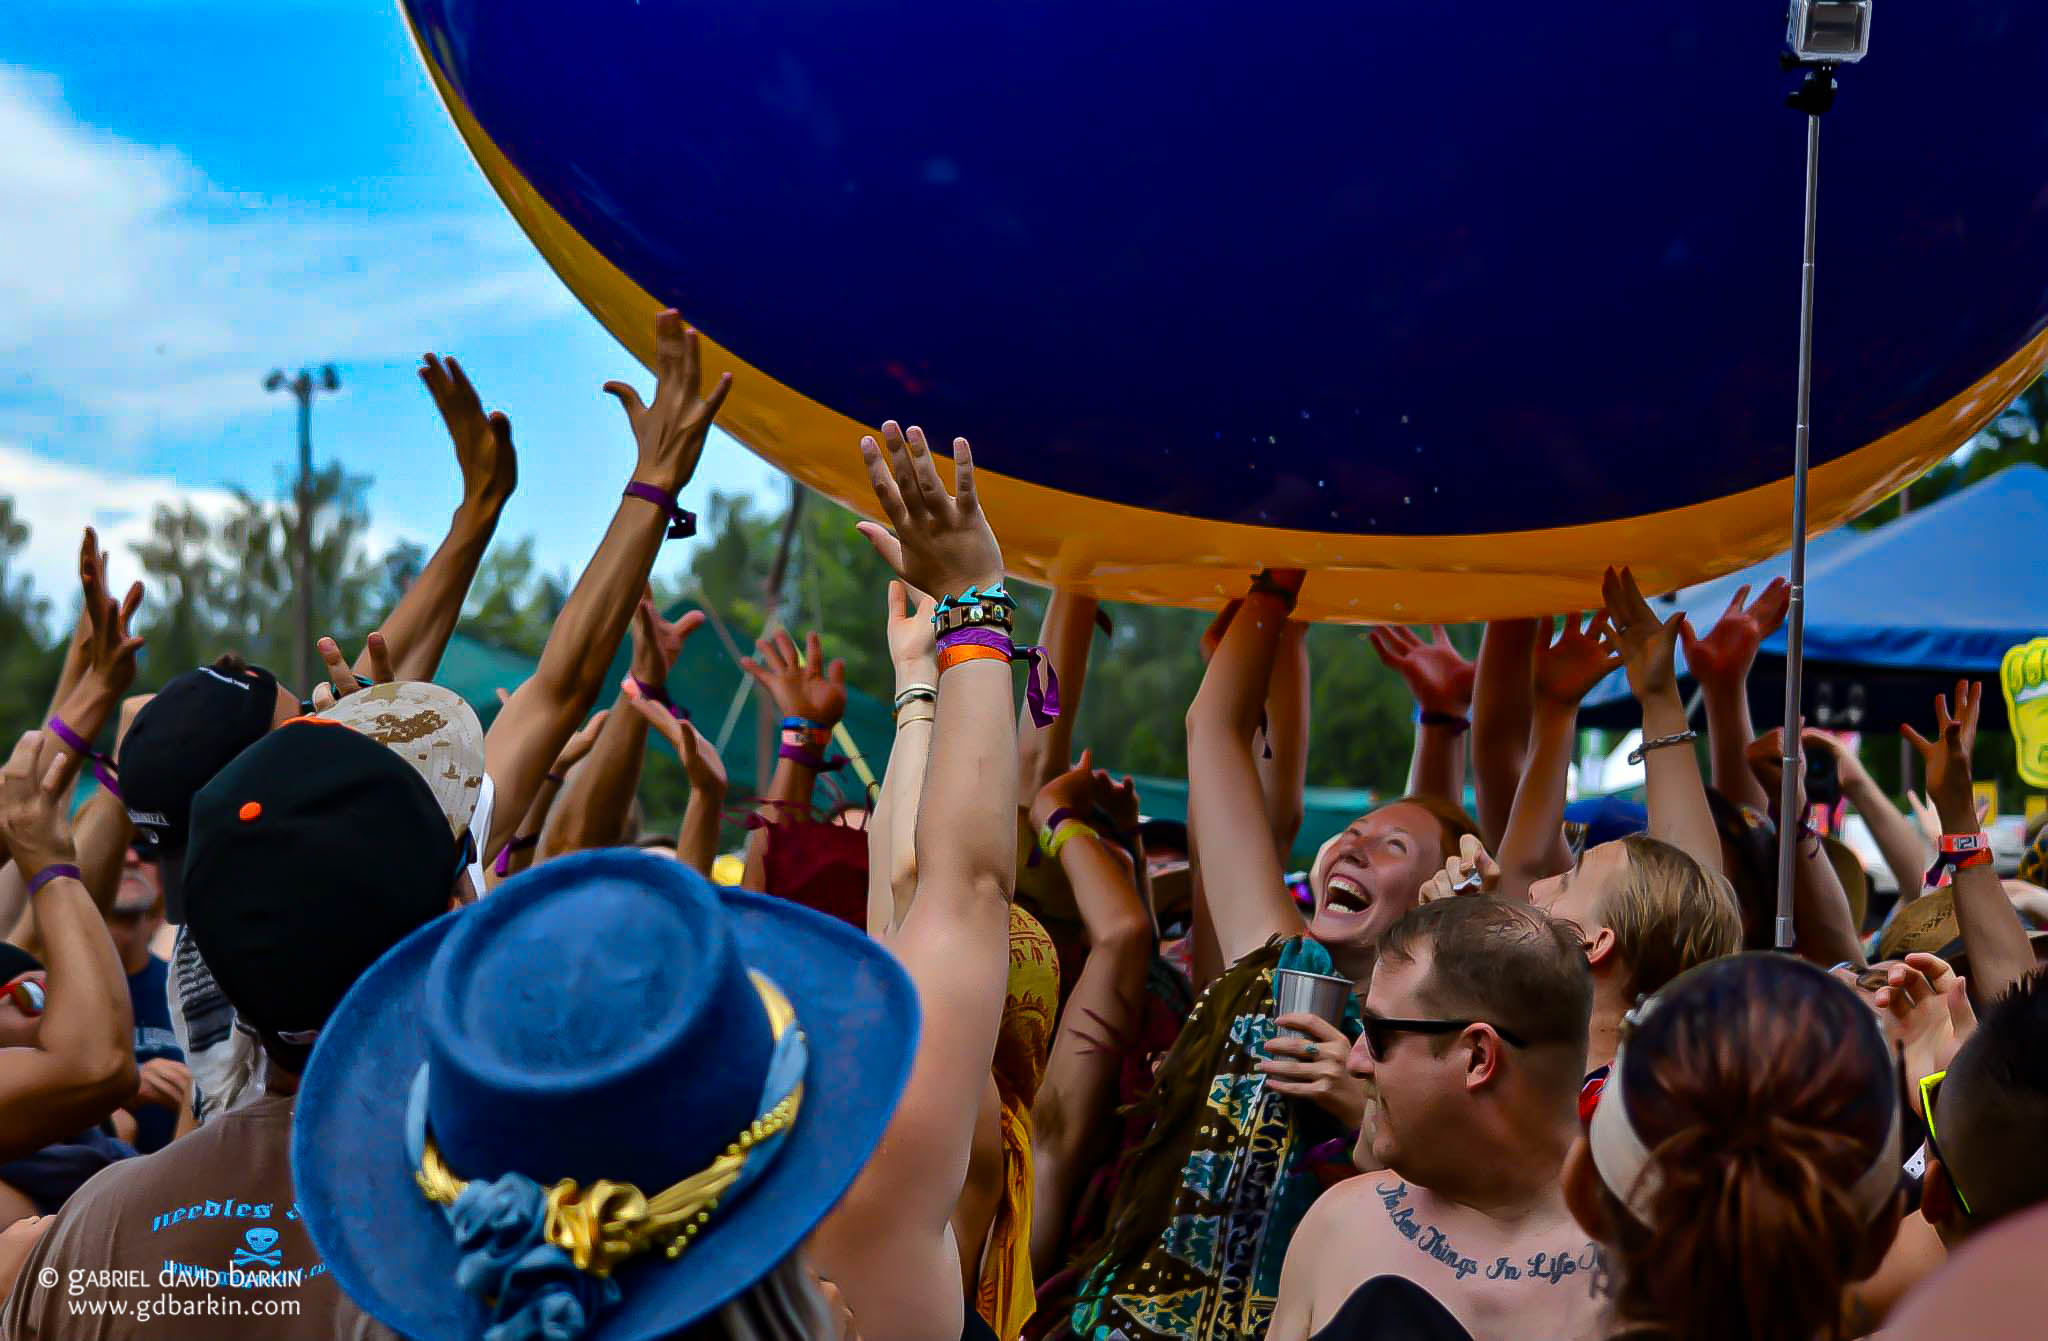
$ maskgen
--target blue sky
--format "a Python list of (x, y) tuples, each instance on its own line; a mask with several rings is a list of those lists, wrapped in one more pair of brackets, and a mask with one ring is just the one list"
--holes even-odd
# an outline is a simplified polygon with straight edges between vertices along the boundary
[[(522, 480), (499, 535), (533, 535), (545, 565), (579, 570), (612, 510), (633, 457), (622, 415), (598, 387), (611, 376), (652, 382), (557, 282), (498, 204), (440, 106), (392, 3), (370, 0), (9, 0), (0, 13), (0, 493), (12, 494), (34, 527), (26, 566), (42, 589), (68, 605), (79, 525), (95, 521), (122, 552), (156, 503), (181, 495), (218, 505), (224, 484), (271, 496), (295, 450), (291, 398), (261, 389), (269, 368), (335, 362), (345, 388), (316, 402), (315, 456), (372, 476), (373, 542), (438, 539), (458, 495), (458, 474), (437, 416), (414, 371), (422, 350), (461, 356), (488, 405), (513, 416)], [(779, 474), (718, 433), (691, 493), (779, 490)], [(660, 562), (672, 574), (686, 553), (677, 545)]]

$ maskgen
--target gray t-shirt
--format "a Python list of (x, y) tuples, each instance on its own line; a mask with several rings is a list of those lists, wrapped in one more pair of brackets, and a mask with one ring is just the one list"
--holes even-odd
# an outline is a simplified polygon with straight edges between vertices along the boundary
[(394, 1334), (360, 1312), (327, 1273), (298, 1214), (289, 1158), (294, 1096), (265, 1095), (245, 1107), (222, 1115), (156, 1154), (112, 1164), (78, 1190), (43, 1234), (0, 1312), (0, 1335), (12, 1341), (239, 1341), (395, 1341)]

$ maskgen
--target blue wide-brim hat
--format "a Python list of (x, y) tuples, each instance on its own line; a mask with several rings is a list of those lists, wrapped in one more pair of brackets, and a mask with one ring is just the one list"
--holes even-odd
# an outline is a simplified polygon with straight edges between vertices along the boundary
[[(412, 1338), (476, 1338), (524, 1303), (556, 1333), (604, 1341), (650, 1341), (691, 1325), (733, 1299), (795, 1251), (844, 1193), (879, 1142), (908, 1078), (918, 1031), (918, 1003), (908, 976), (886, 950), (844, 923), (778, 899), (715, 887), (681, 862), (633, 850), (606, 850), (563, 857), (509, 880), (484, 900), (429, 923), (391, 949), (358, 980), (322, 1031), (301, 1084), (291, 1153), (300, 1212), (340, 1288), (377, 1320)], [(660, 1245), (623, 1260), (604, 1281), (540, 1238), (539, 1199), (559, 1180), (629, 1184), (651, 1199), (744, 1147), (740, 1175), (695, 1222), (672, 1260)], [(462, 1190), (447, 1208), (430, 1199), (417, 1177), (423, 1139)], [(776, 1131), (775, 1111), (795, 1114)]]

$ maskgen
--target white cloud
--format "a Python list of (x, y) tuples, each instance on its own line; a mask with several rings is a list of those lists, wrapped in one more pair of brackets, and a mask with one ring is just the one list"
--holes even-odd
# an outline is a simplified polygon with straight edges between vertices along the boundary
[(334, 361), (380, 360), (417, 354), (425, 331), (457, 324), (523, 325), (565, 311), (574, 302), (503, 213), (383, 215), (254, 199), (219, 192), (176, 150), (140, 144), (75, 121), (54, 78), (0, 64), (0, 298), (0, 356), (11, 368), (0, 411), (17, 433), (52, 423), (92, 423), (114, 448), (149, 429), (210, 424), (267, 407), (253, 370), (309, 350)]
[[(182, 486), (164, 477), (105, 470), (40, 458), (17, 444), (0, 442), (0, 494), (12, 498), (16, 516), (32, 528), (25, 550), (10, 563), (9, 572), (28, 574), (38, 594), (50, 600), (52, 623), (67, 624), (78, 609), (77, 557), (83, 528), (92, 525), (109, 557), (109, 578), (120, 593), (143, 574), (131, 546), (149, 536), (151, 518), (159, 506), (190, 506), (215, 521), (240, 509), (235, 495), (226, 489)], [(382, 554), (404, 536), (373, 521), (363, 543), (368, 554)]]

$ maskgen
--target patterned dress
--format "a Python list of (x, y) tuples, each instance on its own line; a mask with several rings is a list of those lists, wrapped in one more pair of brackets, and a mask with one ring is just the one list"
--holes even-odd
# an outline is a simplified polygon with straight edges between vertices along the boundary
[[(1163, 1095), (1168, 1129), (1137, 1158), (1172, 1161), (1180, 1168), (1163, 1232), (1136, 1251), (1098, 1263), (1081, 1289), (1072, 1319), (1074, 1334), (1090, 1341), (1147, 1341), (1154, 1337), (1216, 1340), (1264, 1337), (1277, 1297), (1280, 1272), (1293, 1233), (1313, 1201), (1330, 1182), (1350, 1174), (1349, 1149), (1338, 1121), (1316, 1106), (1271, 1092), (1255, 1068), (1274, 1033), (1271, 981), (1276, 966), (1330, 974), (1331, 962), (1321, 946), (1304, 936), (1251, 953), (1216, 980), (1198, 1002), (1174, 1053), (1189, 1045), (1214, 1048), (1214, 1060), (1191, 1068), (1170, 1054), (1161, 1075), (1186, 1075), (1206, 1089), (1198, 1105)], [(1347, 1010), (1346, 1033), (1357, 1034), (1355, 1002)], [(1203, 1020), (1218, 1010), (1231, 1012), (1227, 1023)], [(1148, 1180), (1126, 1176), (1120, 1190)], [(1120, 1199), (1111, 1217), (1132, 1211)]]

